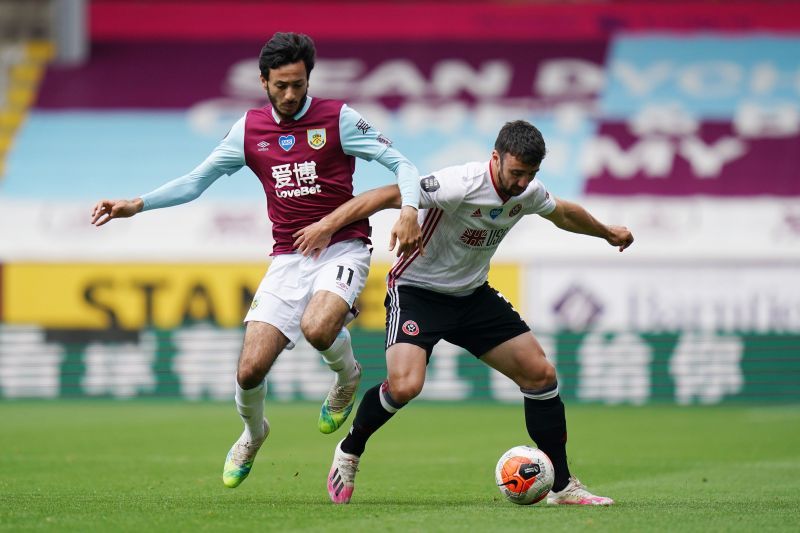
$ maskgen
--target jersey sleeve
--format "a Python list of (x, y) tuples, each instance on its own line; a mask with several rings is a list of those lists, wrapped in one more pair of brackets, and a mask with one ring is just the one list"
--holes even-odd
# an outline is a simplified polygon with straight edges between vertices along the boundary
[(441, 209), (448, 213), (454, 212), (462, 203), (467, 193), (466, 180), (459, 174), (454, 172), (449, 169), (444, 169), (423, 177), (419, 180), (420, 198), (420, 207), (430, 209)]
[(418, 189), (419, 171), (405, 156), (392, 146), (392, 142), (369, 124), (360, 114), (345, 104), (340, 113), (340, 138), (343, 150), (346, 154), (370, 161), (374, 160), (393, 172), (397, 179), (401, 194), (403, 206), (409, 205), (415, 208), (419, 207), (419, 194)]
[(223, 175), (236, 173), (245, 164), (244, 151), (244, 130), (245, 116), (236, 122), (226, 136), (203, 162), (189, 173), (164, 184), (156, 189), (141, 196), (143, 203), (143, 211), (153, 209), (173, 206), (189, 202), (197, 198), (215, 181)]
[(341, 110), (339, 120), (340, 139), (343, 151), (347, 154), (369, 161), (376, 159), (393, 143), (369, 124), (357, 111), (344, 104)]
[(206, 160), (225, 173), (229, 175), (234, 173), (240, 169), (246, 164), (244, 150), (244, 138), (246, 115), (244, 115), (233, 125), (228, 133), (209, 156)]
[(525, 205), (524, 214), (532, 214), (547, 215), (553, 212), (556, 207), (556, 202), (555, 197), (551, 195), (544, 185), (540, 180), (536, 179), (531, 185), (534, 189)]

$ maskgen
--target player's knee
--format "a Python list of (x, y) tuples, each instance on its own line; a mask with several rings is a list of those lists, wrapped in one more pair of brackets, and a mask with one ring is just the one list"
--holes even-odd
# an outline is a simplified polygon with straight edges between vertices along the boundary
[(413, 379), (396, 379), (389, 382), (389, 390), (392, 397), (396, 402), (403, 404), (407, 403), (419, 395), (422, 391), (423, 383)]
[(338, 329), (334, 330), (328, 326), (317, 324), (304, 323), (300, 326), (306, 340), (318, 351), (322, 351), (328, 349), (334, 342), (339, 331)]
[(557, 379), (556, 371), (553, 365), (546, 360), (543, 360), (543, 364), (536, 366), (531, 372), (517, 380), (517, 384), (524, 389), (540, 389), (554, 384)]
[(541, 376), (542, 386), (546, 386), (554, 384), (556, 382), (557, 378), (556, 370), (553, 365), (548, 362), (545, 366)]
[(250, 365), (240, 365), (237, 371), (237, 380), (240, 387), (246, 390), (257, 387), (265, 378), (265, 374), (262, 370)]

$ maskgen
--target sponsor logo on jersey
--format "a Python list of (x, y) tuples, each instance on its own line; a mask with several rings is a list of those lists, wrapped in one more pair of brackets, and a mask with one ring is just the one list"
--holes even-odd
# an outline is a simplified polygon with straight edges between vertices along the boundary
[(503, 212), (503, 208), (495, 208), (490, 211), (490, 215), (491, 219), (495, 219)]
[(256, 309), (257, 308), (259, 304), (259, 299), (257, 295), (252, 301), (250, 308), (252, 310)]
[(389, 139), (381, 134), (379, 134), (376, 139), (378, 142), (383, 144), (387, 146), (390, 146), (394, 143)]
[(513, 217), (517, 215), (521, 210), (522, 208), (522, 204), (516, 204), (511, 210), (509, 213), (509, 217)]
[(280, 136), (278, 140), (279, 144), (285, 151), (289, 151), (293, 147), (295, 143), (295, 135), (288, 135)]
[(465, 245), (472, 248), (491, 247), (497, 246), (508, 232), (510, 228), (502, 228), (491, 230), (468, 228), (464, 230), (458, 240)]
[(406, 335), (413, 336), (417, 336), (420, 330), (416, 322), (412, 320), (407, 320), (402, 326), (402, 330)]
[(264, 151), (268, 151), (269, 147), (269, 142), (262, 140), (261, 142), (257, 143), (258, 151), (260, 152)]
[(476, 218), (481, 218), (482, 216), (482, 214), (480, 208), (477, 208), (471, 215), (471, 217)]
[(307, 130), (307, 140), (310, 147), (316, 150), (321, 149), (326, 143), (326, 131), (325, 127), (320, 129), (311, 129)]
[(280, 165), (275, 165), (271, 167), (272, 177), (275, 181), (274, 186), (276, 195), (281, 198), (298, 197), (317, 193), (321, 192), (321, 185), (316, 181), (320, 178), (316, 173), (316, 162), (312, 160), (301, 163), (295, 162), (294, 164), (288, 163)]
[(423, 190), (429, 193), (431, 193), (436, 191), (441, 187), (438, 181), (433, 175), (422, 178), (420, 181), (420, 185)]
[(474, 247), (478, 247), (482, 246), (486, 238), (488, 231), (484, 230), (468, 228), (462, 234), (459, 239), (460, 241), (468, 246)]
[(275, 191), (277, 196), (281, 198), (299, 197), (313, 194), (317, 194), (321, 192), (321, 187), (319, 184), (310, 187), (304, 186), (292, 189), (280, 190)]
[(487, 238), (485, 246), (489, 247), (499, 245), (499, 244), (508, 232), (510, 228), (501, 228), (489, 231)]
[(371, 129), (371, 125), (363, 119), (358, 119), (360, 120), (356, 123), (355, 127), (363, 133), (361, 134), (365, 134)]

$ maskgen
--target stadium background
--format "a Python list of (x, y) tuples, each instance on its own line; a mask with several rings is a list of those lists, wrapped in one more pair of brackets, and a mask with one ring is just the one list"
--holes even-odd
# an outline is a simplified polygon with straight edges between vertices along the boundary
[[(247, 169), (223, 179), (192, 204), (147, 213), (97, 229), (89, 224), (90, 206), (102, 197), (134, 197), (188, 171), (204, 158), (242, 112), (263, 102), (256, 62), (261, 45), (275, 31), (304, 31), (316, 39), (319, 61), (311, 79), (311, 95), (344, 98), (387, 135), (424, 172), (463, 161), (487, 159), (496, 132), (505, 120), (524, 117), (542, 128), (550, 150), (539, 178), (557, 195), (583, 203), (603, 221), (631, 226), (638, 241), (623, 255), (596, 239), (562, 233), (543, 220), (528, 220), (508, 236), (496, 256), (491, 279), (530, 322), (559, 370), (562, 395), (571, 402), (713, 404), (723, 402), (797, 402), (800, 398), (800, 42), (800, 5), (790, 2), (483, 2), (331, 3), (68, 1), (3, 2), (2, 82), (0, 212), (0, 398), (171, 397), (230, 400), (242, 331), (240, 320), (267, 265), (271, 243), (260, 185)], [(430, 400), (520, 401), (517, 388), (453, 346), (442, 344), (435, 351), (423, 397)], [(383, 278), (391, 259), (386, 247), (393, 212), (374, 217), (374, 263), (352, 338), (370, 384), (383, 377)], [(331, 376), (311, 347), (303, 344), (280, 358), (269, 378), (269, 397), (281, 400), (318, 400), (327, 392)], [(393, 177), (379, 165), (359, 162), (355, 181), (359, 191), (390, 182)], [(82, 25), (86, 28), (86, 48), (66, 37)]]

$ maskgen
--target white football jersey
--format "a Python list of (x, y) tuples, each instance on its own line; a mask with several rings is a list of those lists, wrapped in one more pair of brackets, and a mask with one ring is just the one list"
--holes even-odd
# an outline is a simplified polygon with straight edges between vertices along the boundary
[(390, 270), (387, 280), (389, 287), (397, 285), (411, 285), (442, 293), (457, 295), (469, 294), (487, 280), (491, 258), (505, 235), (524, 215), (533, 214), (547, 215), (555, 209), (556, 203), (539, 179), (535, 179), (521, 195), (505, 198), (493, 184), (489, 162), (472, 162), (462, 165), (445, 168), (421, 179), (419, 222), (423, 236), (425, 255), (416, 252), (406, 259), (399, 258)]

